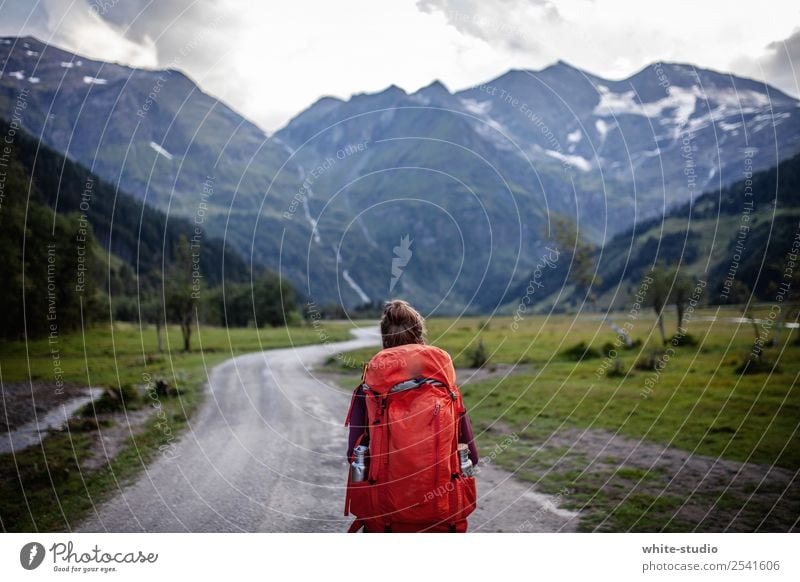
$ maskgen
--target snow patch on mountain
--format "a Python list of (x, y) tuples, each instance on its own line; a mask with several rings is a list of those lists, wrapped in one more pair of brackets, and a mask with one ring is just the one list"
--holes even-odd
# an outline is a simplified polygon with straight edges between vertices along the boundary
[[(714, 87), (706, 88), (696, 85), (689, 87), (670, 86), (663, 98), (649, 102), (641, 102), (636, 99), (635, 91), (616, 93), (611, 91), (601, 84), (598, 88), (600, 99), (592, 114), (601, 117), (624, 115), (636, 115), (659, 120), (660, 125), (672, 127), (671, 137), (676, 138), (684, 129), (694, 133), (727, 117), (748, 115), (760, 112), (770, 107), (770, 95), (752, 90), (731, 91)], [(766, 124), (756, 124), (753, 129), (757, 131), (774, 122), (778, 116), (767, 113), (769, 120)], [(698, 103), (708, 103), (708, 113), (696, 116)], [(737, 130), (742, 124), (719, 125), (722, 130)], [(605, 134), (603, 130), (597, 125), (598, 133)]]
[(310, 225), (312, 229), (312, 235), (314, 240), (316, 244), (321, 244), (321, 239), (318, 228), (318, 224), (317, 220), (312, 217), (309, 206), (307, 197), (303, 197), (302, 204), (305, 218)]
[(752, 90), (742, 90), (732, 91), (723, 89), (713, 88), (702, 90), (698, 89), (702, 98), (720, 105), (735, 109), (738, 112), (742, 112), (742, 108), (753, 110), (762, 109), (771, 105), (770, 98), (768, 94)]
[(742, 127), (743, 123), (741, 122), (734, 122), (734, 123), (723, 121), (718, 122), (719, 129), (727, 132), (731, 131), (736, 130), (741, 127)]
[(595, 122), (595, 128), (603, 141), (604, 141), (607, 135), (610, 131), (616, 127), (616, 123), (609, 123), (602, 119), (597, 119)]
[(461, 98), (461, 103), (468, 112), (481, 117), (488, 115), (491, 109), (492, 104), (490, 100), (478, 101), (473, 99)]
[(514, 147), (505, 136), (509, 136), (513, 133), (505, 126), (489, 115), (492, 104), (490, 100), (480, 101), (467, 98), (460, 99), (462, 105), (467, 112), (477, 117), (480, 121), (473, 124), (476, 131), (480, 136), (491, 141), (497, 148), (505, 150), (510, 150)]
[(155, 142), (149, 141), (149, 146), (158, 154), (164, 157), (169, 160), (173, 160), (173, 155), (160, 145)]
[(512, 144), (506, 136), (510, 135), (509, 130), (497, 121), (487, 118), (474, 124), (475, 131), (482, 137), (492, 142), (497, 149), (508, 150), (512, 149)]
[(417, 94), (410, 95), (410, 99), (415, 102), (421, 105), (426, 106), (431, 103), (431, 99), (427, 96), (416, 93)]
[(688, 89), (675, 86), (668, 87), (668, 95), (654, 102), (640, 102), (635, 99), (636, 94), (633, 90), (623, 93), (614, 93), (600, 85), (600, 100), (593, 110), (593, 114), (599, 116), (636, 115), (652, 118), (662, 117), (664, 110), (674, 110), (672, 117), (672, 122), (680, 126), (685, 125), (695, 110), (700, 88), (695, 86)]
[(569, 155), (553, 150), (545, 150), (545, 154), (558, 160), (575, 167), (584, 172), (589, 172), (593, 166), (590, 161), (578, 155)]
[(363, 303), (367, 303), (370, 302), (370, 298), (364, 291), (355, 281), (350, 275), (347, 269), (342, 270), (342, 276), (351, 288), (356, 292)]

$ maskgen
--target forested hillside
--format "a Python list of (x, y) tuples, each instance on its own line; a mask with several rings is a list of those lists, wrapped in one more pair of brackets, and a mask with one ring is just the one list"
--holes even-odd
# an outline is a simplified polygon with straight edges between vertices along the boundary
[[(251, 274), (248, 262), (217, 239), (208, 239), (201, 222), (167, 216), (107, 183), (76, 162), (72, 162), (1, 119), (0, 132), (12, 141), (0, 153), (0, 278), (4, 283), (6, 304), (0, 315), (0, 335), (7, 338), (44, 336), (55, 328), (59, 331), (110, 318), (154, 321), (183, 319), (177, 313), (197, 309), (203, 322), (241, 326), (252, 322), (262, 313), (261, 323), (282, 324), (286, 312), (293, 312), (294, 291), (276, 275), (261, 269)], [(222, 303), (222, 284), (226, 284), (227, 318)], [(178, 295), (184, 296), (183, 306), (175, 306)], [(252, 280), (258, 292), (254, 307)]]

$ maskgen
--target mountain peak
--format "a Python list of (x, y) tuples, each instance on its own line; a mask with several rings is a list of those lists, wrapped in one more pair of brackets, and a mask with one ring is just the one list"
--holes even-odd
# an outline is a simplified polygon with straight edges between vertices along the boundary
[(29, 35), (24, 37), (8, 36), (0, 36), (0, 41), (4, 41), (5, 44), (9, 44), (13, 42), (21, 43), (33, 43), (39, 45), (45, 45), (45, 43), (34, 36)]
[(325, 95), (316, 100), (310, 107), (325, 106), (333, 106), (342, 104), (345, 101), (335, 96), (329, 95)]
[(385, 89), (373, 92), (362, 92), (351, 95), (349, 101), (365, 99), (380, 98), (380, 97), (395, 98), (403, 98), (407, 96), (406, 91), (400, 87), (394, 84), (392, 84), (385, 88)]
[(382, 91), (375, 93), (377, 95), (399, 95), (406, 96), (407, 94), (405, 90), (395, 84), (391, 84), (391, 85)]
[(444, 91), (448, 93), (450, 92), (445, 85), (440, 81), (436, 79), (426, 86), (418, 90), (418, 92)]
[(586, 79), (598, 79), (600, 78), (564, 60), (560, 59), (555, 62), (537, 71), (531, 71), (535, 75), (554, 77), (565, 79), (571, 79), (575, 78)]
[(558, 69), (567, 69), (580, 71), (580, 69), (562, 59), (559, 59), (554, 63), (545, 68), (548, 69), (554, 68)]
[(433, 98), (450, 98), (452, 95), (445, 85), (440, 80), (435, 80), (426, 86), (421, 88), (413, 94), (415, 96)]

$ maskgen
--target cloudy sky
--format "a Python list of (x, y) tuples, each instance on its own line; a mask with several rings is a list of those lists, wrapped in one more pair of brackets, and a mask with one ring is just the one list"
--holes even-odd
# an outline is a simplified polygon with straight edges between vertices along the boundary
[(39, 39), (92, 57), (144, 67), (171, 67), (183, 69), (207, 91), (221, 98), (271, 132), (324, 94), (346, 97), (354, 93), (377, 91), (393, 83), (411, 92), (439, 78), (451, 89), (461, 89), (492, 78), (511, 68), (539, 69), (559, 59), (601, 76), (621, 79), (655, 60), (680, 61), (766, 80), (792, 95), (800, 96), (800, 3), (792, 0), (757, 3), (727, 0), (433, 0), (291, 0), (0, 0), (0, 35), (36, 35)]

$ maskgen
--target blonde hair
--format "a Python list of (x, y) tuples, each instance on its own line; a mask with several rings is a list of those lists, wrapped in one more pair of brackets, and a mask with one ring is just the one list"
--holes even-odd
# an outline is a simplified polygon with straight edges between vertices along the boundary
[(388, 348), (412, 343), (424, 344), (426, 332), (425, 321), (421, 314), (417, 311), (407, 302), (403, 300), (395, 299), (386, 302), (380, 323), (383, 347)]

